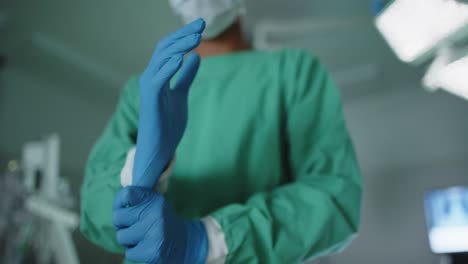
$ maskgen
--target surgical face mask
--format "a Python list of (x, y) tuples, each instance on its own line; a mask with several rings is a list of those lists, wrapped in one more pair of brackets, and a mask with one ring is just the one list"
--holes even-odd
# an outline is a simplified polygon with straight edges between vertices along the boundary
[(170, 3), (175, 13), (183, 19), (186, 24), (200, 17), (204, 19), (206, 23), (206, 27), (202, 37), (206, 39), (211, 39), (216, 37), (222, 33), (234, 23), (235, 23), (239, 16), (243, 15), (245, 11), (244, 0), (170, 0)]

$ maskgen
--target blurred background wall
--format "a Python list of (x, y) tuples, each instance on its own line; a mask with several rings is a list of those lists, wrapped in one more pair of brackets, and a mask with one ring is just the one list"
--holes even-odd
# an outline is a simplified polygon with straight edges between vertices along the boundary
[[(319, 56), (332, 73), (341, 89), (349, 128), (355, 144), (362, 169), (365, 188), (360, 237), (341, 254), (324, 259), (323, 263), (338, 264), (383, 263), (438, 263), (438, 258), (431, 253), (427, 243), (422, 200), (423, 192), (431, 188), (468, 183), (468, 121), (468, 102), (444, 92), (428, 93), (421, 88), (422, 67), (414, 68), (399, 62), (373, 26), (369, 0), (340, 1), (320, 0), (253, 0), (248, 3), (247, 32), (254, 41), (257, 27), (303, 21), (289, 25), (297, 29), (299, 25), (311, 25), (291, 35), (278, 35), (271, 44), (278, 47), (297, 47), (307, 49)], [(116, 104), (120, 89), (127, 78), (143, 69), (156, 41), (178, 27), (181, 23), (172, 14), (166, 1), (144, 0), (59, 1), (3, 0), (0, 4), (0, 54), (6, 56), (7, 62), (0, 75), (0, 168), (4, 168), (7, 160), (20, 157), (22, 143), (56, 131), (62, 138), (61, 172), (71, 183), (74, 194), (78, 197), (87, 155), (92, 145), (103, 129)], [(107, 253), (88, 242), (76, 231), (75, 236), (82, 263), (115, 263), (121, 258)]]

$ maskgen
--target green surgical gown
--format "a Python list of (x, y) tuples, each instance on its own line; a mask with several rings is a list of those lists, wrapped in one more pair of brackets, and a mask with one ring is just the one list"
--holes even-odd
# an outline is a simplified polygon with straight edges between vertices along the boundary
[[(166, 196), (181, 215), (187, 218), (198, 218), (209, 215), (215, 218), (222, 227), (228, 249), (227, 263), (296, 263), (304, 260), (338, 252), (355, 236), (359, 225), (362, 186), (359, 169), (345, 123), (338, 90), (325, 69), (313, 55), (301, 50), (281, 50), (277, 51), (249, 51), (211, 57), (203, 59), (197, 76), (190, 90), (188, 126), (176, 153), (176, 161)], [(81, 193), (81, 231), (91, 241), (112, 252), (124, 252), (123, 248), (117, 244), (111, 219), (114, 194), (121, 188), (119, 176), (129, 149), (135, 146), (138, 122), (139, 97), (138, 76), (129, 79), (123, 90), (116, 110), (91, 152)]]

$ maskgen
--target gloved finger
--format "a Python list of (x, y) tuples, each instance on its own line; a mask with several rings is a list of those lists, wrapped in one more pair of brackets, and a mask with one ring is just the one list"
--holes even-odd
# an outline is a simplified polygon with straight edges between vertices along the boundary
[(161, 60), (161, 56), (165, 51), (169, 47), (180, 40), (188, 36), (196, 34), (200, 35), (203, 31), (205, 27), (205, 21), (202, 19), (198, 19), (184, 26), (160, 41), (158, 43), (154, 51), (148, 64), (148, 68), (152, 69), (152, 71), (157, 70), (157, 65)]
[(174, 92), (178, 94), (181, 94), (186, 96), (188, 94), (188, 90), (194, 79), (197, 73), (200, 63), (200, 58), (198, 54), (194, 53), (190, 53), (186, 58), (180, 70), (179, 74), (178, 79), (174, 88)]
[(204, 20), (200, 18), (188, 24), (187, 24), (171, 34), (160, 41), (157, 46), (155, 50), (153, 55), (155, 55), (165, 49), (179, 39), (180, 39), (188, 35), (197, 34), (201, 34), (205, 28), (205, 22)]
[(132, 207), (148, 200), (153, 192), (150, 189), (141, 187), (133, 186), (128, 186), (118, 191), (114, 199), (113, 205), (113, 209)]
[(119, 229), (116, 233), (116, 238), (119, 245), (126, 247), (132, 247), (136, 245), (141, 241), (142, 241), (145, 236), (148, 224), (143, 221), (134, 224), (126, 228)]
[(195, 48), (200, 44), (201, 40), (201, 34), (193, 34), (184, 37), (176, 41), (171, 45), (164, 50), (160, 52), (158, 59), (155, 59), (150, 65), (146, 68), (154, 74), (158, 72), (168, 59), (175, 55), (184, 55), (189, 52)]
[(172, 45), (168, 46), (165, 50), (161, 51), (165, 54), (173, 55), (182, 53), (184, 54), (188, 52), (197, 47), (200, 43), (202, 38), (200, 34), (196, 33), (198, 34), (195, 34), (189, 35), (175, 41)]
[(156, 257), (157, 254), (160, 249), (154, 248), (158, 246), (156, 245), (148, 245), (147, 241), (143, 241), (139, 243), (136, 246), (127, 248), (125, 252), (125, 256), (126, 260), (133, 262), (153, 263), (157, 263), (158, 259)]
[(117, 229), (126, 228), (133, 225), (137, 222), (139, 218), (139, 214), (135, 208), (119, 208), (121, 209), (116, 209), (113, 211), (112, 220), (113, 225), (114, 225)]
[(161, 67), (161, 68), (153, 78), (152, 81), (155, 87), (159, 86), (157, 85), (167, 84), (170, 80), (177, 72), (180, 68), (182, 64), (183, 60), (183, 56), (181, 55), (176, 55), (172, 57)]

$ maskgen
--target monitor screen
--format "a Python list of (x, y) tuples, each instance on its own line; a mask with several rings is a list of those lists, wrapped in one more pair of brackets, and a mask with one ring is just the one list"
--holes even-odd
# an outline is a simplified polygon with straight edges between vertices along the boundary
[(433, 190), (425, 194), (425, 204), (426, 218), (428, 230), (428, 235), (431, 249), (435, 253), (457, 253), (468, 252), (468, 187), (452, 187), (444, 189)]

